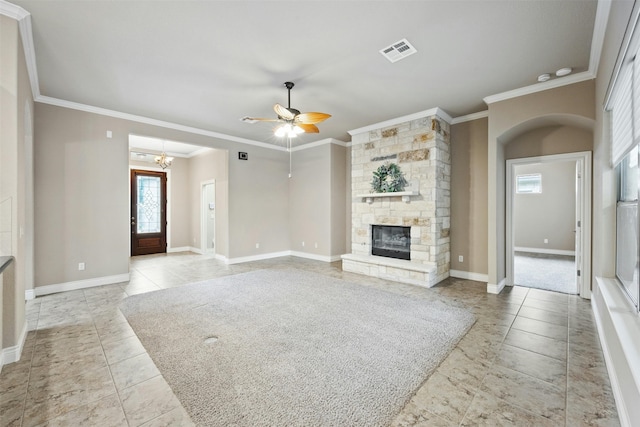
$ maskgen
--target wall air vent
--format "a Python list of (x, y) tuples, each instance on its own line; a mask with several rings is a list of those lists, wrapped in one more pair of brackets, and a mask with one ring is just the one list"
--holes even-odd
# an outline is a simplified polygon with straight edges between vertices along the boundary
[(405, 39), (403, 39), (381, 50), (380, 49), (380, 53), (391, 62), (393, 63), (398, 61), (417, 52), (417, 50)]

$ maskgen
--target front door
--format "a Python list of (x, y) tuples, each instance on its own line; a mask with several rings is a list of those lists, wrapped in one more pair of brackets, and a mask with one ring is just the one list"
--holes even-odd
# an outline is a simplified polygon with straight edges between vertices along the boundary
[(133, 169), (131, 174), (131, 256), (166, 252), (166, 173), (140, 170)]

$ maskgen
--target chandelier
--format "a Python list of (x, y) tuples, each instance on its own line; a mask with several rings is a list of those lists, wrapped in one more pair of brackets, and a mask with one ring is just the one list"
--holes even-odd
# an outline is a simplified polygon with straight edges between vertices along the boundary
[(155, 163), (159, 165), (163, 170), (170, 166), (172, 162), (175, 158), (168, 156), (164, 150), (164, 140), (163, 143), (163, 149), (161, 155), (155, 157), (154, 159)]

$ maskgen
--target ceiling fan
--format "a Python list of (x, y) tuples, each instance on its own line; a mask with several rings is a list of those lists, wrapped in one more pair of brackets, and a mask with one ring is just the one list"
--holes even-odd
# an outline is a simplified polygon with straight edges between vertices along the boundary
[(294, 82), (285, 82), (284, 85), (288, 91), (288, 105), (286, 108), (279, 104), (275, 104), (273, 108), (278, 117), (274, 119), (268, 118), (257, 118), (245, 116), (241, 120), (248, 123), (265, 122), (282, 122), (283, 124), (279, 126), (274, 130), (274, 134), (279, 137), (286, 136), (290, 138), (302, 133), (319, 133), (319, 128), (315, 125), (331, 117), (331, 115), (319, 112), (314, 112), (302, 113), (295, 108), (291, 108), (290, 97), (291, 90), (294, 86)]

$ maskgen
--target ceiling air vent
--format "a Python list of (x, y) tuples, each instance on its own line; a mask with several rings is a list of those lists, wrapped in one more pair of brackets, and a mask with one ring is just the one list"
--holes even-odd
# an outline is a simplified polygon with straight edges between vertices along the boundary
[(391, 62), (393, 63), (398, 61), (417, 52), (417, 50), (405, 39), (403, 39), (381, 50), (380, 49), (380, 53)]

